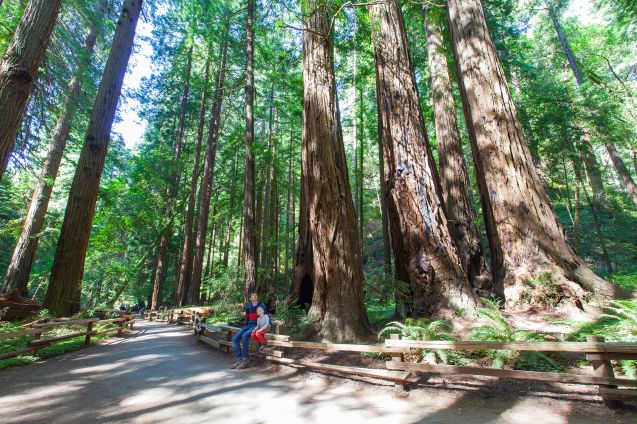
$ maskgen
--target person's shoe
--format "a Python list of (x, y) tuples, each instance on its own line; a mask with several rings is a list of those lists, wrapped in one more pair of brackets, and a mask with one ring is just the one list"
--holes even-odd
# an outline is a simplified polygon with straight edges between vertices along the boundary
[(250, 365), (250, 361), (249, 359), (245, 359), (235, 368), (238, 370), (248, 368), (252, 365)]
[(236, 369), (242, 362), (242, 360), (238, 360), (228, 367), (231, 369)]

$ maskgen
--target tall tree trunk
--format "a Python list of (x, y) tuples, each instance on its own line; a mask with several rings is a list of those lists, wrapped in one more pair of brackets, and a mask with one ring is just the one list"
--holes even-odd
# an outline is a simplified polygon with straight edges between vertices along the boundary
[(220, 64), (216, 77), (215, 90), (209, 124), (209, 131), (206, 149), (204, 159), (204, 167), (201, 184), (200, 201), (197, 230), (195, 242), (195, 250), (193, 258), (190, 297), (190, 304), (196, 304), (200, 302), (199, 294), (201, 286), (201, 281), (203, 266), (204, 253), (207, 235), (211, 193), (214, 171), (222, 103), (224, 95), (224, 84), (225, 78), (227, 49), (228, 45), (227, 40), (223, 39), (220, 46)]
[(243, 227), (243, 249), (245, 277), (244, 282), (245, 291), (244, 296), (247, 300), (250, 293), (256, 289), (257, 244), (255, 222), (255, 159), (252, 149), (254, 141), (254, 32), (253, 28), (255, 0), (248, 0), (247, 8), (248, 12), (246, 27), (247, 36), (246, 51), (247, 60), (246, 67), (246, 84), (245, 88), (246, 106), (245, 159), (244, 192)]
[(134, 39), (137, 22), (142, 8), (142, 0), (125, 0), (116, 28), (109, 55), (90, 118), (89, 123), (71, 187), (63, 224), (57, 246), (44, 306), (54, 315), (71, 315), (80, 309), (81, 283), (89, 237), (94, 213), (112, 125)]
[(388, 189), (401, 237), (394, 244), (400, 243), (402, 252), (395, 250), (393, 254), (403, 253), (403, 260), (396, 259), (396, 266), (404, 266), (405, 283), (410, 285), (412, 293), (410, 314), (414, 316), (433, 315), (451, 315), (456, 309), (476, 306), (479, 302), (473, 292), (463, 271), (454, 245), (445, 213), (438, 177), (420, 111), (418, 93), (407, 44), (407, 39), (400, 7), (396, 0), (370, 5), (370, 19), (372, 23), (378, 85), (382, 117), (384, 150), (387, 165)]
[[(377, 116), (377, 133), (378, 155), (379, 173), (380, 207), (382, 226), (383, 254), (384, 260), (384, 273), (386, 278), (391, 275), (391, 245), (389, 229), (388, 204), (387, 200), (389, 195), (387, 189), (385, 167), (385, 161), (383, 151), (383, 140), (382, 107), (379, 96), (378, 79), (376, 79), (376, 94)], [(404, 309), (399, 307), (400, 293), (396, 290), (397, 295), (396, 300), (396, 306), (397, 310)], [(404, 319), (404, 315), (398, 317)]]
[(270, 194), (272, 181), (273, 145), (273, 103), (274, 87), (272, 86), (269, 97), (268, 139), (267, 147), (266, 168), (264, 181), (265, 185), (263, 193), (263, 217), (261, 221), (260, 251), (260, 256), (258, 262), (262, 272), (258, 275), (257, 292), (261, 298), (265, 295), (265, 289), (264, 284), (267, 280), (270, 274), (269, 263), (269, 257), (271, 241), (270, 239), (271, 223), (270, 215), (271, 211), (270, 204)]
[(229, 249), (232, 232), (232, 217), (234, 216), (234, 212), (236, 195), (237, 183), (236, 178), (237, 170), (238, 150), (236, 151), (233, 163), (233, 168), (231, 186), (230, 196), (229, 203), (229, 212), (227, 216), (227, 220), (225, 234), (225, 243), (223, 255), (223, 263), (226, 268), (228, 267), (229, 259)]
[(19, 123), (31, 92), (38, 77), (38, 69), (43, 59), (63, 0), (31, 0), (24, 11), (11, 43), (7, 49), (0, 65), (0, 180), (1, 180), (15, 145), (15, 141)]
[(289, 265), (290, 243), (290, 232), (293, 227), (291, 220), (292, 214), (291, 210), (294, 200), (294, 189), (292, 161), (293, 155), (293, 141), (294, 137), (293, 128), (294, 128), (292, 124), (290, 124), (290, 138), (288, 152), (288, 173), (287, 192), (286, 211), (285, 218), (286, 222), (285, 233), (285, 248), (284, 271), (284, 283), (286, 288), (290, 286), (289, 275)]
[(359, 98), (357, 112), (358, 118), (358, 126), (360, 129), (358, 132), (358, 151), (359, 155), (358, 162), (359, 169), (358, 170), (358, 185), (359, 189), (358, 196), (355, 200), (358, 204), (358, 221), (359, 237), (361, 241), (361, 246), (363, 250), (365, 246), (364, 231), (364, 145), (365, 135), (364, 131), (365, 127), (364, 118), (363, 88), (359, 86), (358, 93)]
[[(591, 144), (591, 137), (589, 129), (585, 128), (583, 134), (581, 143), (584, 150), (584, 160), (586, 169), (586, 173), (593, 193), (593, 202), (601, 201), (603, 204), (606, 201), (604, 187), (599, 164)], [(553, 24), (564, 53), (566, 56), (570, 67), (576, 80), (577, 86), (581, 86), (585, 80), (580, 70), (573, 52), (567, 39), (557, 16), (553, 8), (549, 6), (548, 11), (551, 20)]]
[(180, 306), (187, 303), (190, 287), (190, 281), (193, 256), (193, 227), (196, 195), (198, 182), (200, 162), (201, 145), (203, 137), (205, 122), (205, 113), (208, 95), (208, 90), (213, 43), (210, 43), (205, 69), (205, 75), (198, 117), (197, 137), (195, 147), (194, 159), (187, 210), (185, 220), (184, 236), (180, 255), (179, 272), (175, 294), (175, 303)]
[(637, 174), (637, 153), (634, 147), (630, 146), (629, 146), (631, 157), (632, 162), (635, 174)]
[(631, 176), (625, 164), (616, 149), (612, 144), (606, 144), (606, 149), (613, 163), (614, 167), (622, 181), (624, 185), (632, 199), (633, 203), (637, 206), (637, 186)]
[(151, 300), (151, 310), (155, 310), (161, 305), (167, 265), (168, 262), (167, 257), (168, 247), (172, 233), (173, 208), (179, 191), (180, 177), (179, 166), (186, 114), (187, 112), (187, 105), (190, 89), (190, 80), (191, 76), (193, 44), (191, 44), (188, 51), (184, 85), (183, 90), (180, 109), (180, 115), (174, 149), (174, 155), (171, 172), (169, 178), (169, 186), (166, 195), (166, 202), (163, 213), (163, 221), (166, 223), (161, 235), (156, 268), (154, 276), (153, 288), (153, 292)]
[(477, 0), (449, 0), (448, 11), (454, 54), (463, 102), (463, 107), (470, 137), (492, 259), (492, 273), (496, 287), (503, 287), (508, 306), (521, 301), (528, 280), (547, 274), (563, 293), (565, 300), (572, 299), (578, 307), (587, 290), (607, 298), (617, 297), (623, 294), (619, 288), (595, 275), (583, 260), (577, 257), (568, 244), (563, 230), (550, 205), (549, 199), (540, 182), (524, 139), (499, 59), (488, 30), (481, 2)]
[(304, 105), (303, 114), (302, 171), (309, 219), (312, 248), (312, 279), (314, 287), (313, 301), (307, 316), (320, 337), (328, 340), (343, 341), (360, 340), (368, 335), (368, 322), (363, 301), (363, 283), (361, 249), (356, 227), (356, 221), (345, 156), (336, 89), (328, 7), (325, 0), (308, 0), (303, 2), (304, 17), (303, 46)]
[[(436, 134), (438, 143), (439, 168), (440, 178), (447, 217), (453, 238), (457, 247), (460, 262), (472, 286), (480, 296), (487, 297), (495, 293), (485, 265), (479, 233), (475, 220), (477, 216), (472, 206), (468, 173), (461, 146), (447, 61), (444, 47), (441, 22), (444, 18), (444, 12), (438, 7), (429, 8), (423, 7), (431, 82)], [(496, 295), (502, 296), (503, 292)]]
[[(1, 292), (9, 293), (13, 288), (18, 288), (22, 296), (28, 296), (27, 286), (32, 266), (37, 250), (40, 231), (42, 230), (50, 198), (74, 118), (77, 110), (83, 76), (90, 63), (93, 53), (97, 35), (97, 25), (93, 22), (84, 42), (85, 55), (80, 55), (69, 90), (53, 133), (46, 159), (43, 164), (39, 179), (33, 191), (30, 205), (20, 237), (17, 243), (7, 270)], [(103, 1), (95, 8), (98, 14), (103, 13), (104, 5)]]

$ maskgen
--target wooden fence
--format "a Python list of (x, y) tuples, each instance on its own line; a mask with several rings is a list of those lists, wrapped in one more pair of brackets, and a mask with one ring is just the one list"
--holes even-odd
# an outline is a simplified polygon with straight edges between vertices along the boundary
[[(97, 318), (82, 319), (76, 320), (63, 320), (31, 325), (27, 328), (18, 332), (4, 333), (0, 333), (0, 339), (8, 339), (22, 337), (29, 337), (26, 347), (0, 355), (0, 360), (9, 358), (24, 354), (36, 355), (39, 350), (52, 344), (60, 341), (83, 336), (85, 337), (84, 345), (89, 345), (91, 337), (104, 334), (115, 333), (121, 336), (124, 329), (127, 327), (132, 330), (135, 324), (134, 315), (122, 315), (120, 318), (101, 320)], [(73, 327), (87, 326), (85, 330), (48, 338), (42, 338), (43, 333), (55, 328), (64, 326)], [(118, 323), (117, 327), (110, 328), (98, 331), (94, 330), (95, 326), (110, 323)]]
[[(637, 401), (637, 380), (626, 378), (616, 378), (610, 360), (637, 359), (637, 343), (609, 343), (598, 337), (589, 336), (586, 342), (499, 342), (477, 341), (418, 341), (401, 339), (399, 335), (393, 334), (382, 344), (376, 345), (323, 343), (291, 340), (290, 336), (275, 334), (266, 334), (268, 346), (265, 352), (265, 358), (271, 362), (300, 367), (316, 369), (322, 371), (366, 376), (393, 381), (397, 389), (403, 390), (408, 379), (415, 373), (463, 374), (573, 384), (598, 385), (600, 395), (607, 406), (613, 408), (621, 407), (621, 400), (630, 400)], [(413, 351), (424, 349), (438, 350), (443, 349), (466, 351), (508, 350), (543, 352), (573, 352), (582, 354), (591, 363), (594, 375), (584, 375), (565, 373), (528, 371), (491, 368), (405, 362), (404, 355)], [(374, 369), (327, 364), (289, 358), (284, 358), (285, 350), (294, 348), (355, 352), (384, 353), (391, 355), (392, 360), (385, 363), (385, 369)], [(201, 318), (197, 314), (193, 319), (193, 329), (198, 340), (228, 353), (232, 345), (231, 336), (241, 329), (230, 326), (214, 326), (203, 323)], [(257, 351), (256, 347), (252, 346), (251, 351)]]

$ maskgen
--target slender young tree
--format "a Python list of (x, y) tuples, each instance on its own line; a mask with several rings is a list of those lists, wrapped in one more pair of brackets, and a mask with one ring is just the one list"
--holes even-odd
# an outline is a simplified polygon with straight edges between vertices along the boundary
[(0, 65), (0, 180), (3, 175), (14, 147), (19, 123), (31, 92), (38, 77), (38, 69), (44, 56), (62, 4), (62, 0), (31, 0), (26, 6), (12, 41), (5, 54)]
[[(50, 198), (70, 132), (72, 123), (75, 117), (81, 92), (82, 81), (87, 68), (90, 64), (96, 41), (98, 29), (97, 19), (93, 19), (89, 31), (84, 40), (84, 54), (79, 55), (74, 74), (51, 140), (46, 158), (42, 166), (39, 179), (32, 193), (30, 206), (26, 216), (22, 231), (15, 248), (10, 262), (8, 266), (2, 289), (6, 293), (10, 292), (13, 288), (17, 288), (22, 296), (28, 296), (27, 285), (38, 245), (39, 235), (42, 229)], [(102, 0), (96, 8), (96, 16), (101, 16), (105, 8), (105, 2)]]
[(302, 154), (302, 183), (309, 220), (312, 248), (312, 279), (314, 290), (312, 304), (308, 314), (309, 320), (321, 338), (337, 341), (361, 340), (368, 334), (368, 325), (363, 298), (363, 280), (361, 250), (347, 168), (336, 90), (328, 3), (324, 0), (303, 0), (303, 76), (304, 80)]
[(478, 228), (475, 222), (476, 217), (471, 201), (468, 173), (462, 150), (456, 117), (456, 113), (442, 33), (442, 23), (444, 19), (444, 10), (440, 7), (422, 7), (425, 23), (429, 67), (431, 78), (432, 100), (434, 108), (434, 115), (438, 154), (440, 179), (447, 217), (450, 223), (451, 232), (457, 248), (460, 262), (471, 284), (481, 296), (488, 296), (494, 293), (484, 261)]
[(244, 283), (245, 291), (244, 295), (246, 299), (255, 289), (257, 280), (256, 269), (256, 248), (255, 219), (255, 160), (252, 148), (254, 141), (254, 27), (254, 16), (255, 0), (248, 0), (247, 10), (248, 14), (246, 25), (246, 54), (247, 58), (246, 67), (245, 103), (246, 113), (245, 148), (244, 202), (243, 215), (243, 249), (245, 278)]
[(99, 87), (70, 191), (69, 198), (52, 268), (49, 285), (44, 304), (45, 308), (55, 315), (70, 315), (78, 311), (80, 307), (81, 283), (89, 238), (98, 192), (112, 125), (121, 91), (124, 77), (133, 45), (136, 27), (142, 6), (143, 0), (125, 0), (117, 24), (109, 55)]
[(393, 237), (396, 273), (411, 287), (411, 295), (408, 299), (407, 313), (412, 316), (435, 315), (450, 315), (459, 308), (473, 307), (479, 303), (469, 284), (452, 239), (444, 209), (440, 185), (419, 106), (418, 92), (407, 45), (407, 39), (400, 7), (395, 0), (369, 5), (375, 52), (379, 102), (381, 106), (384, 156), (387, 165), (386, 178), (388, 182), (389, 206), (395, 217), (395, 225), (400, 228), (400, 237)]
[(193, 253), (193, 229), (195, 206), (196, 194), (199, 176), (201, 146), (203, 138), (205, 122), (205, 114), (208, 95), (208, 88), (210, 76), (210, 70), (213, 44), (210, 43), (205, 69), (204, 83), (200, 103), (198, 116), (197, 135), (195, 146), (194, 160), (186, 215), (183, 240), (180, 257), (178, 278), (175, 293), (175, 303), (180, 306), (187, 303), (190, 289), (190, 282)]
[(167, 256), (170, 239), (172, 232), (173, 210), (174, 204), (179, 191), (180, 179), (179, 164), (181, 153), (182, 142), (184, 134), (188, 99), (190, 91), (190, 84), (192, 64), (193, 42), (191, 39), (187, 55), (187, 59), (180, 110), (176, 139), (174, 143), (174, 155), (169, 177), (169, 186), (166, 193), (166, 201), (163, 213), (163, 228), (161, 233), (155, 272), (153, 280), (153, 291), (151, 299), (151, 310), (157, 309), (161, 304), (167, 266)]
[[(189, 304), (200, 303), (200, 294), (205, 248), (208, 229), (208, 221), (210, 213), (210, 204), (216, 158), (220, 119), (223, 100), (226, 69), (226, 60), (228, 44), (227, 40), (223, 39), (220, 44), (220, 62), (215, 81), (215, 89), (209, 123), (209, 130), (204, 160), (204, 166), (200, 189), (200, 200), (197, 229), (195, 241), (195, 250), (193, 258)], [(222, 31), (227, 31), (227, 27)]]
[(587, 291), (609, 298), (622, 296), (620, 289), (595, 275), (590, 269), (571, 249), (538, 176), (520, 126), (498, 55), (490, 36), (481, 2), (477, 0), (449, 0), (448, 5), (448, 16), (454, 54), (466, 121), (470, 138), (491, 254), (493, 282), (503, 288), (507, 303), (510, 307), (520, 300), (527, 287), (525, 281), (547, 275), (559, 287), (566, 299), (570, 299), (579, 307)]

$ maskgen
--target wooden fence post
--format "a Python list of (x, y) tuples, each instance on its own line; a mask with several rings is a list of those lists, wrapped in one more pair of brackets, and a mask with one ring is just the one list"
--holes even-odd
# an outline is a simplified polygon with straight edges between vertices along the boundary
[[(593, 367), (596, 376), (601, 377), (607, 377), (614, 378), (615, 376), (610, 360), (591, 359), (590, 361)], [(621, 401), (609, 398), (608, 395), (604, 394), (603, 388), (609, 388), (616, 389), (617, 385), (600, 385), (599, 387), (600, 395), (606, 406), (614, 409), (619, 408), (623, 405)], [(604, 338), (596, 336), (587, 336), (587, 342), (592, 343), (597, 343), (604, 342)]]
[[(404, 356), (402, 352), (393, 352), (391, 353), (392, 359), (392, 361), (397, 362), (403, 362), (404, 360)], [(395, 382), (395, 390), (399, 391), (400, 392), (404, 392), (405, 390), (405, 385), (403, 381), (403, 383)], [(390, 334), (389, 338), (393, 340), (398, 340), (402, 337), (398, 334)]]
[(124, 325), (124, 321), (122, 318), (122, 320), (118, 322), (119, 328), (117, 333), (118, 337), (122, 337), (123, 333)]
[[(33, 356), (37, 355), (38, 349), (39, 351), (39, 346), (38, 344), (34, 344), (32, 350), (32, 352)], [(42, 333), (40, 332), (36, 333), (35, 333), (32, 341), (36, 341), (40, 340), (41, 336)]]
[(87, 331), (84, 344), (85, 346), (89, 346), (90, 345), (91, 335), (93, 328), (93, 322), (89, 322), (88, 324), (87, 322)]

